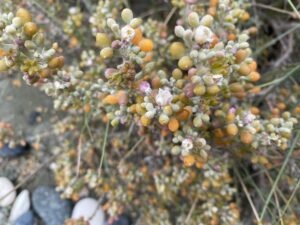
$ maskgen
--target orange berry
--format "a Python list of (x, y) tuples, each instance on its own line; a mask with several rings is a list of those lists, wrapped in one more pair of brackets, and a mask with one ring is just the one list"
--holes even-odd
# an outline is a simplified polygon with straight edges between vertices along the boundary
[(32, 16), (31, 13), (27, 10), (23, 8), (21, 8), (17, 10), (16, 16), (20, 18), (21, 18), (21, 20), (23, 24), (29, 22), (33, 21), (32, 20)]
[(28, 22), (24, 24), (24, 32), (27, 36), (31, 37), (35, 35), (37, 33), (38, 29), (37, 25), (35, 23), (31, 22)]
[(210, 47), (212, 48), (219, 42), (219, 38), (215, 35), (213, 37), (213, 41), (211, 43)]
[(257, 69), (257, 65), (256, 61), (253, 60), (250, 64), (247, 65), (250, 67), (251, 71), (256, 71)]
[(235, 58), (236, 56), (236, 62), (239, 63), (240, 63), (246, 59), (248, 55), (248, 52), (246, 50), (240, 49), (236, 52)]
[(245, 144), (251, 144), (253, 140), (253, 135), (250, 131), (246, 130), (242, 130), (244, 131), (241, 131), (240, 137), (242, 142)]
[(253, 87), (249, 92), (253, 94), (259, 94), (261, 92), (261, 88), (259, 87)]
[(243, 12), (242, 19), (241, 17), (242, 21), (246, 21), (245, 22), (249, 20), (250, 16), (251, 15), (247, 12), (245, 12), (244, 14)]
[(194, 156), (192, 155), (188, 155), (183, 157), (183, 161), (185, 166), (190, 167), (194, 165), (196, 161)]
[(154, 46), (153, 41), (149, 39), (144, 38), (144, 39), (141, 40), (138, 44), (139, 48), (140, 46), (141, 51), (146, 52), (152, 51)]
[(118, 104), (118, 97), (117, 97), (114, 95), (107, 95), (103, 100), (104, 103), (107, 104), (113, 105)]
[(260, 80), (261, 77), (259, 73), (254, 71), (252, 72), (248, 75), (249, 79), (253, 82), (255, 82), (259, 80)]
[(173, 117), (174, 118), (171, 118), (168, 124), (168, 127), (170, 131), (175, 132), (179, 129), (179, 123), (177, 119)]
[(191, 107), (188, 106), (184, 108), (181, 112), (177, 113), (176, 117), (179, 121), (183, 121), (188, 120), (192, 113), (192, 111)]
[(228, 113), (226, 116), (226, 122), (230, 123), (234, 121), (235, 119), (235, 114), (233, 113)]
[(238, 131), (238, 127), (233, 123), (228, 125), (227, 124), (226, 131), (229, 136), (233, 136), (237, 135)]
[(259, 108), (253, 106), (250, 108), (250, 112), (255, 115), (259, 115), (260, 113), (260, 112)]
[(91, 112), (91, 105), (89, 104), (85, 104), (84, 107), (84, 112), (88, 113)]
[(161, 85), (160, 83), (160, 79), (159, 76), (155, 76), (153, 79), (152, 77), (151, 84), (154, 89), (158, 89)]
[(183, 56), (183, 58), (182, 56), (178, 62), (178, 67), (183, 70), (187, 70), (189, 69), (193, 66), (193, 62), (191, 58), (188, 56)]
[(152, 52), (148, 52), (144, 58), (143, 57), (143, 61), (147, 63), (148, 62), (152, 61), (153, 57), (153, 53)]
[(184, 56), (186, 49), (183, 43), (181, 42), (174, 42), (170, 45), (169, 50), (170, 54), (173, 59), (179, 59), (183, 56)]
[(286, 104), (282, 102), (281, 102), (277, 104), (277, 107), (281, 110), (287, 109), (286, 108)]
[(62, 56), (57, 56), (59, 57), (55, 57), (50, 60), (48, 64), (48, 67), (52, 69), (61, 69), (64, 65), (64, 57)]
[(241, 75), (248, 75), (251, 71), (250, 67), (247, 65), (249, 64), (243, 63), (239, 65), (241, 66), (240, 67), (238, 71)]
[(230, 33), (229, 35), (228, 33), (227, 39), (232, 41), (236, 40), (236, 35), (232, 33)]
[(210, 0), (210, 6), (213, 7), (217, 7), (219, 0)]
[(208, 12), (209, 15), (214, 16), (216, 15), (216, 7), (209, 7), (207, 12)]
[(138, 45), (141, 40), (143, 39), (143, 35), (141, 30), (140, 28), (136, 28), (135, 31), (135, 35), (132, 40), (131, 42), (133, 43), (131, 44)]
[(151, 122), (151, 119), (143, 115), (141, 118), (141, 120), (140, 120), (142, 125), (145, 126), (149, 126)]

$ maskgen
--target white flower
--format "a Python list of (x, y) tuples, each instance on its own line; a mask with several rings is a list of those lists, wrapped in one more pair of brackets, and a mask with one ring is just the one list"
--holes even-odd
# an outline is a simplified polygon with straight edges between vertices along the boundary
[(191, 139), (186, 138), (186, 140), (185, 138), (182, 142), (182, 148), (185, 150), (191, 150), (193, 147), (193, 143)]
[(213, 40), (214, 35), (212, 31), (207, 27), (202, 25), (201, 25), (197, 27), (194, 33), (194, 37), (196, 42), (199, 44), (203, 44), (207, 42), (211, 43)]
[(135, 35), (135, 30), (128, 25), (126, 26), (124, 26), (121, 30), (121, 36), (122, 40), (124, 40), (128, 41), (132, 40)]
[(166, 89), (159, 89), (159, 90), (158, 94), (157, 94), (155, 99), (157, 104), (160, 106), (164, 106), (170, 103), (171, 103), (171, 102), (173, 98), (172, 94), (170, 93), (169, 89), (165, 88)]

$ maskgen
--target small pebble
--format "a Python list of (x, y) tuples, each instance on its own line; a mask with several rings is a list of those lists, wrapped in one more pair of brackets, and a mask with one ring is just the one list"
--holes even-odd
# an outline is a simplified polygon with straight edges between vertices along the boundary
[(33, 207), (35, 211), (43, 221), (44, 221), (45, 225), (61, 225), (64, 223), (65, 219), (69, 218), (71, 213), (71, 205), (70, 201), (61, 199), (59, 193), (55, 191), (55, 189), (51, 187), (45, 186), (41, 186), (34, 190), (32, 197), (32, 201)]
[[(14, 186), (12, 182), (8, 179), (5, 177), (0, 177), (0, 206), (2, 207), (6, 207), (12, 204), (14, 201), (16, 197), (16, 191), (14, 190)], [(7, 196), (4, 198), (2, 197)], [(9, 193), (11, 194), (8, 194)]]
[(22, 215), (28, 211), (30, 207), (30, 202), (29, 191), (27, 190), (23, 190), (17, 197), (14, 203), (10, 213), (9, 221), (12, 222), (19, 218)]
[(21, 215), (13, 224), (14, 225), (34, 225), (35, 223), (35, 221), (34, 216), (32, 211), (27, 211), (27, 212)]
[(119, 216), (116, 220), (115, 219), (111, 225), (131, 225), (130, 218), (125, 215), (123, 215)]
[(12, 148), (9, 147), (9, 145), (5, 144), (4, 147), (0, 148), (0, 157), (5, 158), (11, 158), (19, 156), (26, 153), (30, 150), (30, 148), (29, 144), (24, 145), (26, 146), (17, 145), (16, 147)]
[(98, 201), (92, 198), (84, 198), (77, 202), (73, 210), (72, 214), (72, 218), (74, 219), (78, 219), (82, 217), (89, 222), (89, 225), (104, 225), (104, 214), (101, 208), (101, 205), (99, 208)]

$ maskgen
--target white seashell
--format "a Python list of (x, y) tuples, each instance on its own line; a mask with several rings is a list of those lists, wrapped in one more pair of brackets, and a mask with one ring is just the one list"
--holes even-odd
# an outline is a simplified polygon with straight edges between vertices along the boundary
[(17, 197), (14, 203), (10, 213), (9, 221), (12, 222), (19, 218), (22, 215), (28, 211), (30, 207), (30, 202), (29, 191), (27, 190), (23, 190)]
[(104, 225), (104, 214), (101, 208), (98, 204), (98, 201), (92, 198), (85, 198), (77, 202), (73, 210), (72, 215), (72, 219), (78, 219), (82, 217), (89, 222), (89, 225)]
[[(14, 186), (10, 180), (5, 177), (0, 177), (0, 206), (3, 207), (10, 206), (8, 205), (12, 204), (15, 199), (16, 195), (16, 191), (12, 191), (14, 188)], [(3, 199), (2, 199), (5, 195), (6, 197)], [(7, 193), (12, 192), (9, 194)]]

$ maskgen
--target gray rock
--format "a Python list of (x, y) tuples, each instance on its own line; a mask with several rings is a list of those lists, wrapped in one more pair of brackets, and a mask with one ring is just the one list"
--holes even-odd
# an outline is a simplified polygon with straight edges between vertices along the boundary
[(7, 207), (0, 207), (0, 225), (6, 225), (8, 220), (9, 214), (10, 209)]
[(21, 215), (13, 224), (14, 225), (34, 225), (35, 223), (35, 221), (34, 216), (32, 211), (27, 211), (27, 212)]
[(36, 189), (35, 189), (33, 193), (32, 198), (33, 207), (35, 211), (44, 222), (47, 225), (61, 225), (64, 223), (65, 219), (70, 218), (71, 210), (71, 202), (67, 200), (64, 200), (60, 198), (60, 193), (56, 192), (54, 188), (45, 186), (41, 186)]

